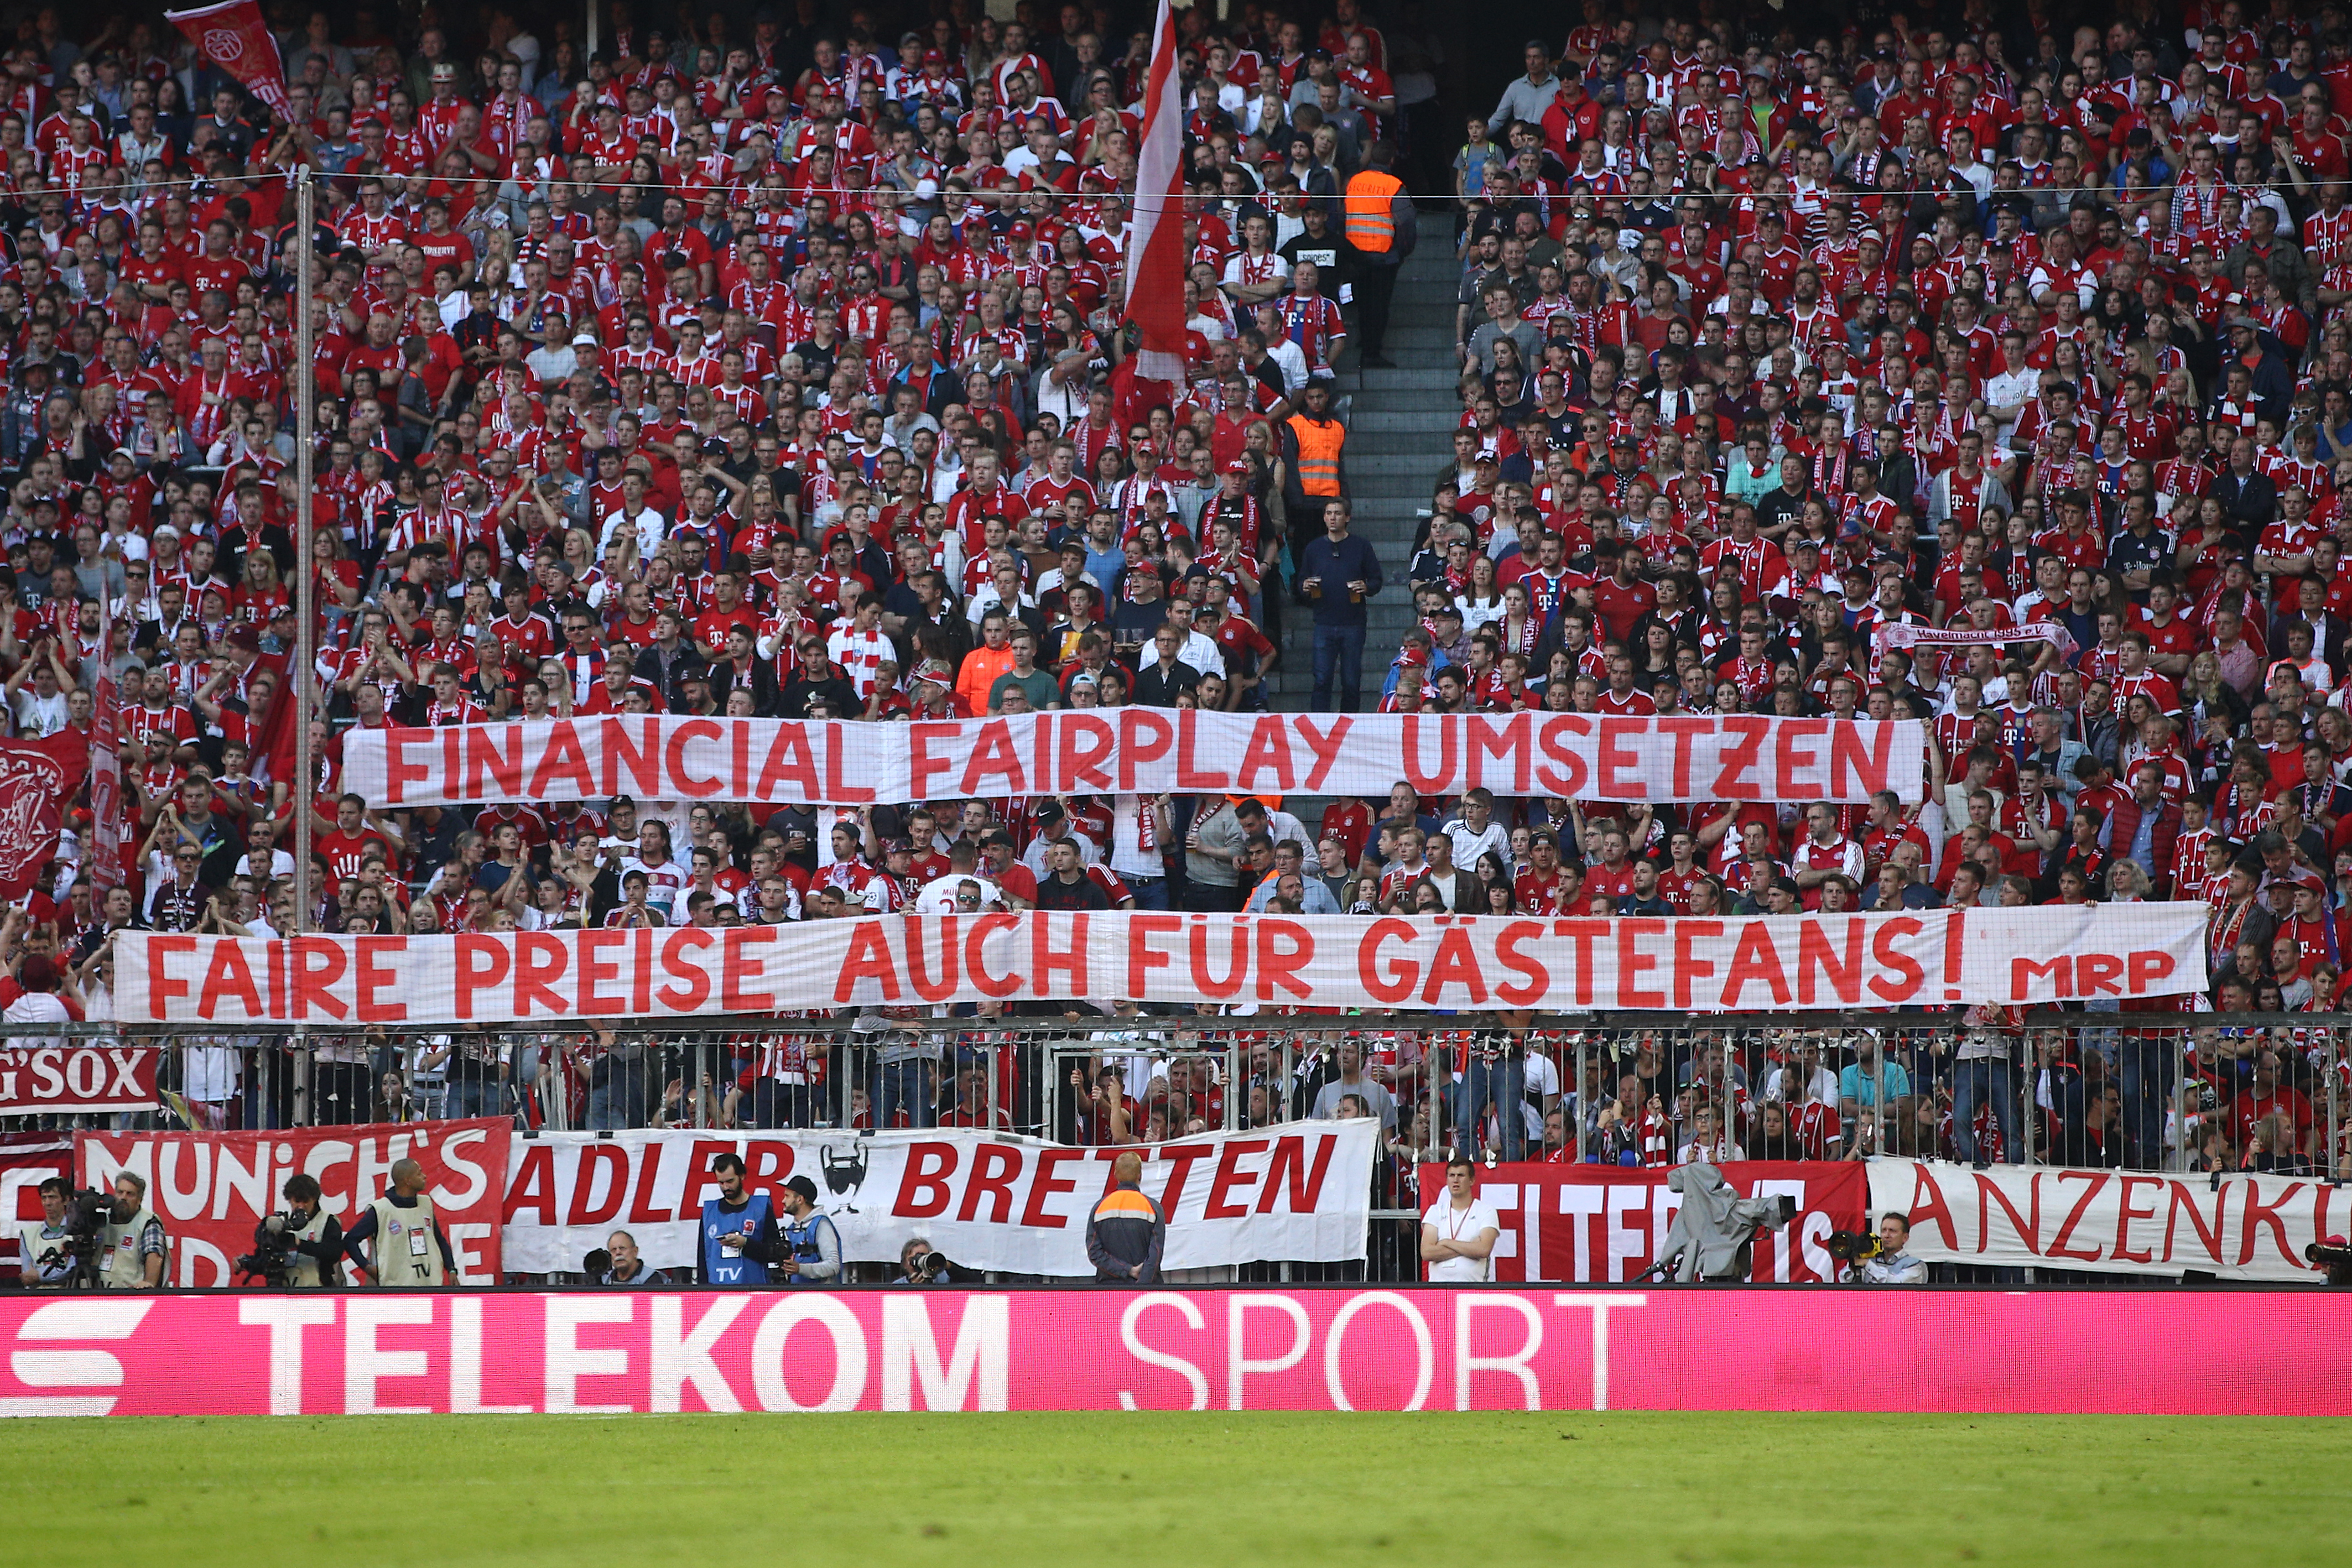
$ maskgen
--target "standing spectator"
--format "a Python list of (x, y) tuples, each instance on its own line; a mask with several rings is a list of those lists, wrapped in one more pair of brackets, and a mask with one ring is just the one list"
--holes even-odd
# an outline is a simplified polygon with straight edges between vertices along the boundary
[(1370, 546), (1350, 533), (1350, 507), (1344, 499), (1330, 499), (1322, 506), (1323, 535), (1308, 542), (1301, 555), (1297, 601), (1314, 607), (1314, 682), (1311, 706), (1329, 711), (1336, 692), (1341, 712), (1359, 708), (1368, 618), (1366, 601), (1381, 593), (1383, 583), (1381, 563)]
[(1493, 1207), (1475, 1195), (1475, 1165), (1466, 1155), (1457, 1153), (1448, 1160), (1445, 1172), (1445, 1197), (1428, 1207), (1422, 1217), (1420, 1250), (1430, 1283), (1479, 1283), (1492, 1279), (1492, 1253), (1499, 1234), (1499, 1219)]

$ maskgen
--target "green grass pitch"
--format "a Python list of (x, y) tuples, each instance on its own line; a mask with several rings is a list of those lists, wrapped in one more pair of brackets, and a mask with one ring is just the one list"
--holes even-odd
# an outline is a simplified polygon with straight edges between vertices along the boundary
[(185, 1419), (0, 1422), (0, 1506), (14, 1568), (113, 1562), (199, 1565), (551, 1563), (1041, 1564), (1093, 1560), (1138, 1568), (1227, 1563), (1728, 1563), (1850, 1564), (2281, 1565), (2352, 1563), (2352, 1422), (2236, 1419), (1573, 1413), (1540, 1415), (1089, 1415)]

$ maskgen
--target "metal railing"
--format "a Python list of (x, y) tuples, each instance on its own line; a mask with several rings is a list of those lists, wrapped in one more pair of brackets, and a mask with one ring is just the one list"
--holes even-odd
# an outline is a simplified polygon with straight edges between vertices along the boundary
[(1345, 1264), (1267, 1263), (1242, 1266), (1241, 1280), (1418, 1279), (1419, 1166), (1459, 1150), (1484, 1163), (1523, 1159), (1662, 1167), (1691, 1159), (1851, 1160), (1880, 1154), (1995, 1166), (2019, 1164), (2352, 1178), (2352, 1014), (2137, 1014), (2045, 1011), (1998, 1029), (1919, 1013), (1699, 1018), (1622, 1014), (1531, 1019), (1471, 1016), (1007, 1018), (747, 1018), (692, 1030), (624, 1025), (593, 1030), (239, 1033), (58, 1025), (0, 1033), (0, 1092), (42, 1051), (79, 1046), (156, 1048), (160, 1107), (0, 1116), (0, 1132), (68, 1127), (243, 1129), (507, 1114), (524, 1129), (975, 1126), (1083, 1145), (1157, 1142), (1311, 1117), (1363, 1113), (1383, 1123), (1366, 1257)]
[[(2343, 1142), (2349, 1014), (2126, 1014), (2049, 1011), (1996, 1030), (1914, 1014), (1764, 1015), (1697, 1019), (1616, 1014), (1531, 1019), (1412, 1015), (1206, 1019), (1145, 1014), (1092, 1020), (958, 1018), (744, 1019), (700, 1028), (270, 1032), (93, 1025), (0, 1026), (0, 1053), (91, 1043), (160, 1046), (164, 1086), (249, 1128), (509, 1113), (530, 1126), (989, 1125), (1072, 1142), (1139, 1141), (1305, 1115), (1353, 1058), (1381, 1110), (1410, 1111), (1423, 1148), (1452, 1143), (1483, 1157), (1601, 1154), (1601, 1113), (1631, 1092), (1687, 1143), (1701, 1110), (1721, 1109), (1717, 1135), (1748, 1148), (1785, 1135), (1763, 1113), (1826, 1105), (1839, 1115), (1807, 1118), (1804, 1158), (1875, 1152), (2163, 1170), (2206, 1169), (2219, 1157), (2326, 1169)], [(1096, 1074), (1107, 1061), (1123, 1065), (1132, 1125), (1101, 1125), (1068, 1081), (1072, 1066)], [(2292, 1121), (2263, 1140), (2214, 1113), (2239, 1101)], [(1505, 1121), (1498, 1105), (1516, 1093), (1530, 1112), (1575, 1111), (1549, 1130), (1539, 1113)]]
[(1480, 1159), (1540, 1158), (1664, 1166), (1712, 1143), (1722, 1157), (1847, 1158), (1880, 1153), (1972, 1162), (2084, 1165), (2155, 1171), (2256, 1170), (2351, 1179), (2352, 1014), (2137, 1014), (2048, 1011), (2000, 1029), (1922, 1014), (1514, 1017), (1466, 1016), (1007, 1018), (747, 1018), (689, 1030), (632, 1024), (564, 1030), (243, 1031), (94, 1026), (0, 1027), (1, 1068), (40, 1048), (102, 1044), (158, 1047), (162, 1109), (0, 1118), (0, 1127), (110, 1124), (262, 1128), (504, 1113), (526, 1128), (986, 1126), (1067, 1143), (1150, 1142), (1339, 1112), (1350, 1094), (1381, 1119), (1400, 1158), (1458, 1149)]

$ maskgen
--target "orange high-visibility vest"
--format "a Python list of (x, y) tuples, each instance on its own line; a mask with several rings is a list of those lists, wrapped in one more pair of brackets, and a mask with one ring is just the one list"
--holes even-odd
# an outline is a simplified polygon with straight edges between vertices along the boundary
[(1402, 181), (1390, 173), (1367, 169), (1349, 181), (1344, 195), (1345, 234), (1351, 246), (1368, 254), (1386, 254), (1395, 243), (1392, 198), (1404, 188)]
[(1318, 423), (1302, 414), (1292, 416), (1287, 422), (1296, 438), (1297, 452), (1297, 471), (1301, 489), (1307, 495), (1324, 497), (1340, 497), (1339, 463), (1346, 436), (1345, 427), (1335, 418)]

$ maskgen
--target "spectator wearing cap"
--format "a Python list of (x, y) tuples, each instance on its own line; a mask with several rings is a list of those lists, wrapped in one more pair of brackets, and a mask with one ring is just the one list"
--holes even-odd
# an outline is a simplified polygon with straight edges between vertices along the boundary
[(80, 1021), (84, 1012), (82, 998), (74, 984), (70, 970), (43, 953), (20, 953), (19, 944), (30, 923), (25, 910), (11, 906), (0, 919), (0, 965), (14, 965), (13, 974), (0, 970), (0, 1018), (10, 1023), (60, 1023)]

